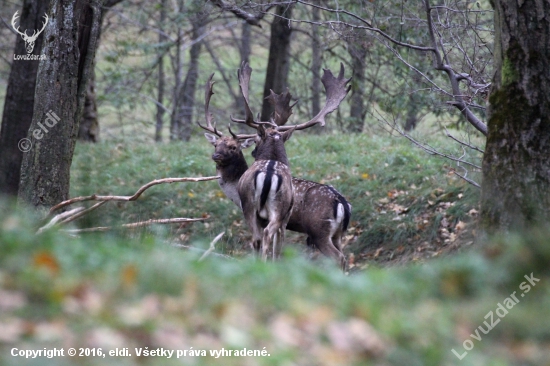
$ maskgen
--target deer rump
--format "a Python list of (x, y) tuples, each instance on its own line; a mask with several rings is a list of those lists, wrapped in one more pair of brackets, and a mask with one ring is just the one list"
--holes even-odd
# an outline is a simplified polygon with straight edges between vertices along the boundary
[[(241, 207), (244, 213), (249, 212), (250, 206), (256, 204), (257, 206), (252, 208), (258, 222), (262, 227), (266, 227), (268, 222), (277, 215), (287, 219), (289, 218), (293, 203), (293, 189), (290, 180), (290, 171), (286, 165), (274, 160), (262, 160), (254, 162), (250, 169), (245, 172), (239, 181), (238, 188), (239, 195), (241, 199)], [(282, 212), (277, 213), (273, 212), (273, 208), (276, 207), (275, 202), (290, 202), (282, 208)]]
[(336, 189), (331, 186), (318, 183), (293, 177), (292, 180), (294, 188), (294, 204), (291, 216), (286, 228), (288, 230), (304, 233), (308, 235), (307, 244), (318, 249), (322, 250), (322, 241), (330, 238), (334, 246), (341, 252), (340, 242), (349, 225), (352, 211), (352, 206), (347, 201)]

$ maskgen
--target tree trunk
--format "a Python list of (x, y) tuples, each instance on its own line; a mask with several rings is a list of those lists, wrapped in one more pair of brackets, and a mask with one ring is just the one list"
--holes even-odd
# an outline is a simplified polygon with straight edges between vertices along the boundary
[(23, 156), (19, 192), (19, 201), (33, 206), (47, 208), (69, 197), (70, 168), (83, 109), (87, 83), (92, 67), (100, 26), (102, 6), (103, 1), (75, 0), (71, 1), (51, 0), (49, 11), (51, 25), (45, 29), (43, 49), (47, 59), (40, 62), (35, 93), (35, 101), (32, 122), (27, 136), (33, 143), (32, 149)]
[(483, 175), (481, 205), (481, 226), (489, 234), (497, 231), (522, 230), (541, 225), (547, 225), (550, 220), (550, 39), (550, 2), (544, 1), (494, 0), (495, 32), (495, 71), (489, 103), (488, 133), (483, 163)]
[(82, 120), (79, 127), (79, 132), (78, 139), (82, 141), (93, 142), (98, 142), (100, 129), (99, 126), (97, 108), (95, 88), (95, 70), (91, 70), (85, 98)]
[[(321, 43), (319, 33), (319, 27), (313, 24), (312, 29), (312, 45), (311, 43), (312, 51), (312, 62), (311, 66), (312, 78), (312, 99), (311, 104), (312, 108), (311, 115), (314, 116), (318, 114), (321, 108), (321, 78), (322, 56)], [(320, 10), (316, 7), (311, 8), (312, 14), (312, 20), (316, 23), (320, 21)], [(313, 129), (317, 131), (324, 131), (324, 129)]]
[(288, 77), (290, 62), (290, 43), (292, 31), (287, 20), (280, 17), (290, 18), (292, 7), (285, 5), (278, 5), (275, 10), (276, 14), (271, 25), (271, 31), (269, 55), (263, 94), (264, 97), (262, 107), (261, 117), (262, 121), (268, 121), (273, 111), (273, 107), (266, 98), (270, 94), (270, 90), (279, 93), (283, 92), (288, 84)]
[[(82, 119), (80, 123), (79, 130), (78, 139), (82, 141), (93, 142), (99, 142), (99, 137), (100, 129), (97, 110), (97, 101), (95, 89), (95, 62), (92, 68), (85, 97), (84, 108)], [(98, 46), (101, 36), (101, 26), (103, 22), (103, 19), (108, 9), (121, 2), (123, 0), (107, 0), (104, 2), (100, 24), (100, 32), (98, 35)]]
[[(163, 57), (162, 55), (164, 51), (163, 49), (160, 49), (159, 55), (158, 68), (158, 79), (157, 102), (159, 103), (157, 106), (156, 120), (155, 135), (155, 142), (162, 142), (162, 136), (163, 118), (165, 111), (163, 107), (165, 80)], [(160, 9), (160, 17), (159, 26), (161, 31), (159, 34), (159, 44), (163, 45), (167, 41), (167, 37), (163, 32), (163, 26), (166, 19), (166, 14), (167, 0), (161, 0)]]
[[(182, 102), (180, 98), (180, 93), (182, 82), (182, 70), (181, 57), (183, 37), (183, 30), (178, 27), (177, 31), (178, 37), (175, 46), (175, 56), (173, 60), (174, 79), (175, 79), (174, 85), (172, 109), (170, 127), (170, 140), (173, 141), (179, 140), (178, 139), (180, 127), (180, 121), (178, 118), (178, 113), (179, 107)], [(183, 9), (183, 4), (181, 1), (179, 9)]]
[(356, 39), (348, 40), (348, 51), (352, 59), (353, 77), (352, 81), (350, 115), (350, 122), (348, 126), (348, 131), (354, 133), (361, 133), (363, 130), (364, 122), (366, 114), (366, 110), (364, 106), (365, 94), (364, 90), (365, 86), (365, 61), (367, 53), (367, 48)]
[(188, 141), (191, 136), (193, 121), (193, 111), (195, 99), (195, 93), (198, 76), (199, 58), (202, 46), (202, 38), (205, 29), (203, 25), (204, 21), (204, 17), (198, 15), (192, 19), (192, 40), (193, 44), (190, 48), (189, 57), (189, 65), (187, 74), (182, 86), (178, 97), (179, 101), (179, 105), (175, 112), (179, 127), (178, 132), (178, 139), (184, 141)]
[[(19, 186), (21, 162), (23, 157), (24, 143), (18, 144), (22, 139), (26, 138), (32, 119), (35, 96), (36, 76), (39, 64), (39, 60), (13, 60), (9, 77), (5, 100), (0, 133), (0, 194), (17, 195)], [(41, 29), (48, 7), (49, 1), (25, 0), (20, 14), (19, 23), (21, 31), (28, 29), (30, 35), (33, 29)], [(17, 36), (13, 55), (23, 55), (27, 54), (22, 37)], [(42, 46), (45, 35), (43, 34), (36, 38), (33, 54), (37, 55), (42, 53)], [(47, 27), (52, 26), (49, 22)]]
[[(251, 39), (251, 26), (248, 22), (243, 22), (242, 25), (242, 29), (241, 40), (239, 49), (240, 53), (241, 62), (249, 62), (249, 58), (251, 53), (250, 43)], [(244, 109), (244, 104), (243, 107)]]

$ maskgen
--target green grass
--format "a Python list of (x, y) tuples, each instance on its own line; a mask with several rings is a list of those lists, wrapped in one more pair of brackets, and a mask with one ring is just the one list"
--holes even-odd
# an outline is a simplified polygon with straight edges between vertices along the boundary
[[(76, 222), (75, 226), (108, 225), (151, 218), (211, 215), (207, 223), (194, 223), (179, 229), (166, 227), (73, 236), (54, 230), (38, 236), (34, 235), (40, 219), (0, 199), (0, 364), (5, 365), (138, 365), (462, 365), (545, 365), (549, 358), (550, 322), (546, 316), (550, 301), (550, 275), (547, 264), (550, 257), (546, 231), (494, 239), (486, 244), (419, 264), (383, 268), (367, 258), (367, 268), (344, 276), (332, 262), (306, 260), (292, 244), (278, 263), (262, 263), (245, 254), (246, 230), (233, 204), (219, 194), (216, 181), (153, 186), (137, 202), (104, 204), (94, 215)], [(296, 136), (287, 144), (294, 175), (332, 184), (352, 202), (354, 209), (349, 250), (359, 256), (371, 247), (409, 245), (415, 250), (415, 243), (440, 240), (441, 222), (467, 220), (470, 209), (476, 206), (479, 191), (448, 174), (448, 162), (422, 153), (400, 139), (358, 136)], [(139, 186), (157, 178), (214, 175), (214, 167), (209, 158), (212, 148), (200, 138), (188, 144), (114, 144), (78, 145), (72, 172), (71, 196), (95, 193), (125, 195), (133, 194)], [(104, 352), (127, 347), (133, 357), (75, 357), (26, 359), (10, 355), (13, 348), (35, 350), (54, 347), (99, 348)], [(187, 357), (179, 360), (154, 357), (136, 357), (135, 348), (181, 350), (266, 349), (270, 357)], [(521, 301), (479, 342), (470, 338), (492, 310), (515, 290)], [(203, 253), (171, 246), (172, 238), (183, 236), (186, 245), (204, 248), (221, 230), (227, 233), (215, 252), (233, 255), (233, 259), (212, 254), (203, 261), (198, 260)], [(521, 298), (519, 286), (531, 272), (541, 281)], [(463, 342), (469, 338), (475, 346), (461, 362), (450, 350), (464, 353)], [(399, 215), (391, 209), (406, 207), (407, 211)], [(418, 225), (418, 216), (428, 219), (426, 225)], [(444, 141), (431, 143), (445, 149)]]
[[(438, 202), (449, 201), (453, 204), (445, 214), (452, 225), (469, 219), (467, 212), (478, 204), (479, 190), (449, 173), (449, 161), (422, 152), (403, 139), (387, 137), (369, 137), (365, 135), (303, 135), (296, 133), (287, 144), (293, 176), (333, 185), (353, 204), (351, 239), (347, 250), (357, 253), (383, 245), (394, 247), (404, 243), (406, 239), (416, 236), (430, 240), (437, 236), (438, 222), (443, 215), (435, 211)], [(215, 175), (215, 167), (210, 157), (214, 149), (200, 136), (187, 143), (159, 144), (134, 144), (122, 143), (78, 144), (73, 162), (73, 172), (71, 184), (71, 196), (102, 194), (131, 195), (142, 185), (156, 178), (210, 176)], [(215, 181), (196, 183), (178, 183), (150, 188), (137, 202), (104, 205), (97, 213), (77, 223), (83, 228), (108, 222), (132, 222), (153, 218), (188, 217), (210, 216), (206, 223), (196, 223), (178, 230), (173, 227), (156, 228), (157, 233), (170, 237), (183, 235), (193, 241), (212, 238), (222, 231), (226, 232), (218, 249), (229, 254), (241, 254), (248, 235), (239, 210), (223, 194)], [(429, 211), (430, 227), (418, 229), (418, 218)], [(392, 211), (396, 204), (407, 208), (407, 212), (399, 215)], [(431, 143), (445, 150), (445, 141), (436, 140)], [(399, 192), (385, 204), (392, 192)], [(250, 163), (249, 150), (244, 153)], [(208, 245), (208, 239), (201, 244)]]

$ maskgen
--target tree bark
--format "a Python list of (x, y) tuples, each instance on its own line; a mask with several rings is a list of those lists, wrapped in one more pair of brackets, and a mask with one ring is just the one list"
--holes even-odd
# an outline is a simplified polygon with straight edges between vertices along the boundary
[(262, 107), (261, 117), (262, 121), (268, 121), (273, 112), (273, 108), (266, 97), (270, 95), (270, 90), (279, 93), (283, 92), (288, 84), (288, 77), (290, 62), (290, 44), (292, 31), (287, 20), (281, 18), (290, 18), (292, 7), (287, 5), (277, 5), (275, 12), (276, 14), (271, 25), (270, 48), (263, 95), (264, 97)]
[[(179, 105), (183, 102), (180, 98), (180, 92), (182, 85), (182, 66), (181, 59), (183, 36), (183, 30), (178, 26), (177, 33), (178, 35), (175, 46), (175, 56), (172, 61), (173, 65), (174, 75), (174, 85), (172, 109), (170, 125), (170, 140), (174, 141), (178, 140), (180, 126), (180, 122), (177, 111), (180, 109)], [(183, 1), (180, 1), (180, 5), (179, 9), (183, 9)]]
[(350, 122), (347, 127), (348, 132), (356, 133), (360, 133), (363, 131), (363, 127), (366, 114), (366, 110), (364, 106), (365, 94), (364, 90), (365, 86), (365, 61), (367, 53), (367, 48), (355, 38), (348, 41), (348, 51), (351, 57), (353, 72), (352, 87), (351, 91)]
[(75, 0), (69, 1), (51, 0), (49, 11), (51, 25), (45, 29), (43, 50), (47, 58), (41, 62), (38, 69), (34, 108), (32, 122), (27, 136), (33, 143), (32, 149), (24, 155), (21, 170), (21, 177), (19, 191), (19, 201), (36, 207), (47, 208), (69, 197), (70, 168), (83, 109), (87, 83), (92, 67), (99, 32), (103, 1)]
[(82, 120), (79, 127), (79, 132), (78, 139), (82, 141), (91, 142), (98, 142), (100, 129), (98, 118), (97, 106), (95, 88), (95, 70), (91, 70), (85, 98)]
[(488, 134), (483, 162), (483, 176), (481, 202), (481, 227), (489, 234), (498, 231), (523, 230), (542, 225), (547, 225), (550, 220), (550, 18), (550, 2), (541, 0), (537, 1), (494, 0), (495, 32), (495, 72), (489, 101)]
[[(165, 111), (163, 107), (164, 94), (165, 84), (165, 78), (163, 58), (162, 54), (165, 52), (161, 49), (159, 52), (158, 73), (157, 101), (158, 102), (156, 115), (155, 138), (155, 142), (162, 142), (162, 136), (163, 118)], [(167, 0), (161, 0), (160, 9), (160, 16), (159, 27), (161, 31), (159, 34), (159, 44), (163, 44), (167, 41), (167, 37), (163, 32), (163, 26), (166, 19), (166, 14)]]
[[(9, 77), (5, 100), (0, 133), (0, 194), (17, 195), (19, 187), (21, 164), (23, 153), (18, 145), (22, 138), (26, 138), (32, 120), (35, 97), (36, 75), (38, 71), (39, 60), (13, 60)], [(21, 31), (28, 29), (31, 35), (33, 29), (40, 29), (44, 20), (44, 16), (47, 12), (49, 1), (25, 0), (20, 14), (19, 23)], [(21, 37), (17, 35), (13, 55), (26, 55), (25, 43)], [(33, 54), (41, 54), (43, 41), (46, 35), (42, 34), (36, 39)], [(47, 27), (52, 26), (49, 22)]]
[(179, 101), (178, 107), (175, 111), (179, 127), (178, 130), (178, 139), (184, 141), (189, 141), (191, 134), (193, 123), (193, 111), (195, 99), (195, 94), (198, 76), (199, 62), (199, 58), (202, 46), (202, 38), (205, 29), (203, 25), (205, 20), (203, 16), (195, 16), (192, 21), (192, 40), (193, 44), (190, 48), (189, 57), (189, 65), (187, 74), (182, 86), (178, 97)]
[[(78, 139), (82, 141), (93, 142), (98, 142), (99, 140), (100, 129), (97, 110), (97, 96), (95, 90), (95, 61), (91, 72), (85, 99), (83, 116), (80, 123)], [(103, 22), (103, 19), (108, 10), (115, 5), (121, 2), (123, 0), (105, 0), (101, 15), (100, 28)], [(98, 47), (101, 36), (101, 27), (98, 36)]]
[[(321, 43), (319, 33), (319, 27), (313, 24), (312, 29), (312, 37), (311, 41), (312, 53), (312, 62), (311, 66), (312, 78), (312, 95), (311, 104), (312, 108), (311, 115), (314, 116), (318, 114), (321, 108), (321, 78), (322, 56)], [(320, 10), (316, 7), (311, 8), (312, 14), (312, 21), (318, 23), (320, 20)], [(324, 131), (324, 129), (313, 129), (316, 131)]]

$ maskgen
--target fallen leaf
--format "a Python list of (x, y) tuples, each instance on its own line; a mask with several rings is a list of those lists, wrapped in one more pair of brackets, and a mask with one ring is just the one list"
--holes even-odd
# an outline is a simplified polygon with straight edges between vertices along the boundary
[(43, 251), (36, 253), (33, 257), (33, 266), (40, 268), (45, 268), (55, 275), (59, 272), (60, 267), (57, 260), (53, 255), (48, 252)]
[(458, 232), (462, 230), (466, 227), (466, 224), (464, 222), (460, 221), (459, 220), (455, 227), (455, 230)]

